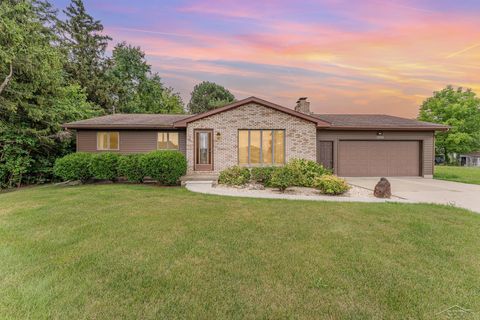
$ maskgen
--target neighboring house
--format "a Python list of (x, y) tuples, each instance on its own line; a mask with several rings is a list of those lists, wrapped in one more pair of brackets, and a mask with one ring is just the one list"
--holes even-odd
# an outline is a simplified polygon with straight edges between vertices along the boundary
[(251, 97), (210, 111), (194, 115), (139, 114), (117, 114), (69, 123), (62, 127), (77, 130), (77, 151), (98, 152), (140, 153), (155, 150), (178, 150), (186, 155), (188, 163), (188, 174), (211, 172), (217, 174), (222, 170), (233, 165), (248, 166), (260, 166), (281, 165), (293, 158), (302, 158), (317, 161), (341, 176), (415, 176), (432, 177), (434, 168), (434, 134), (436, 130), (448, 130), (447, 126), (385, 115), (311, 114), (307, 98), (300, 98), (294, 110), (255, 97)]
[(478, 152), (474, 152), (466, 154), (461, 154), (460, 157), (460, 162), (461, 166), (480, 166), (480, 151), (476, 151)]

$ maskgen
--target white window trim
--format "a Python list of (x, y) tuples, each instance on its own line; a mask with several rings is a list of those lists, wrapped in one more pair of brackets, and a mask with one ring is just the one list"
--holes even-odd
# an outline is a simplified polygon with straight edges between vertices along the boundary
[[(180, 135), (178, 131), (158, 131), (157, 134), (157, 150), (180, 150)], [(177, 135), (178, 140), (178, 144), (177, 148), (159, 148), (158, 145), (159, 139), (159, 135), (162, 133), (167, 133), (167, 145), (170, 140), (169, 137), (170, 133), (176, 133)]]
[[(120, 149), (120, 132), (118, 131), (97, 131), (96, 139), (97, 146), (97, 150), (100, 151), (119, 151)], [(117, 133), (118, 135), (118, 145), (116, 149), (108, 148), (100, 148), (99, 143), (99, 135), (103, 133), (107, 133), (109, 137), (108, 138), (108, 145), (110, 145), (110, 134), (113, 133)]]

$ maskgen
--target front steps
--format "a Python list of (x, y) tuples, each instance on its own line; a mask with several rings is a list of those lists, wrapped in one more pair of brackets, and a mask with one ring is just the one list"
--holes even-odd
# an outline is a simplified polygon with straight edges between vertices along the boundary
[(188, 174), (180, 178), (181, 184), (182, 186), (186, 186), (188, 184), (206, 184), (211, 185), (209, 186), (216, 185), (218, 182), (218, 174), (209, 174), (201, 173), (203, 174), (197, 173), (199, 174)]

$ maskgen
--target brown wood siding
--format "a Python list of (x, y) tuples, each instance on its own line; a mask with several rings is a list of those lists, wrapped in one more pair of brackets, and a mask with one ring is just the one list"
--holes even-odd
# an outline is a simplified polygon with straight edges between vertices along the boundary
[(434, 131), (383, 131), (383, 135), (380, 139), (377, 135), (377, 131), (354, 131), (332, 130), (317, 130), (317, 140), (328, 141), (333, 141), (334, 143), (333, 155), (334, 161), (334, 172), (338, 174), (339, 154), (339, 142), (349, 140), (347, 141), (356, 140), (363, 141), (367, 140), (374, 141), (420, 141), (420, 148), (421, 148), (419, 160), (420, 174), (421, 175), (429, 177), (433, 175), (434, 163)]
[[(77, 151), (82, 152), (116, 152), (124, 154), (139, 153), (144, 153), (157, 150), (157, 133), (161, 130), (108, 130), (111, 131), (119, 131), (119, 142), (120, 140), (119, 150), (106, 151), (102, 150), (97, 150), (97, 132), (106, 130), (77, 130)], [(179, 150), (186, 155), (186, 135), (185, 131), (177, 131), (179, 134)]]
[(325, 141), (317, 140), (317, 162), (321, 164), (326, 168), (329, 169), (333, 169), (333, 141)]
[(339, 142), (338, 153), (338, 175), (343, 176), (384, 176), (388, 177), (401, 176), (420, 176), (420, 141), (351, 141), (343, 140)]

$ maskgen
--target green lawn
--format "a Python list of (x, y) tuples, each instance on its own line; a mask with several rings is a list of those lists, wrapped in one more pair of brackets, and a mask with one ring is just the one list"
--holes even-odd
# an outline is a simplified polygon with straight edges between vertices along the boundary
[(35, 187), (0, 195), (0, 319), (166, 319), (184, 318), (207, 319), (277, 318), (342, 319), (441, 319), (437, 313), (454, 305), (480, 312), (480, 216), (460, 209), (444, 206), (401, 204), (370, 204), (233, 198), (195, 194), (181, 188), (164, 188), (142, 185), (118, 185), (70, 187)]
[(436, 179), (454, 181), (472, 184), (480, 184), (480, 167), (469, 167), (447, 166), (436, 166), (435, 171), (434, 178)]

